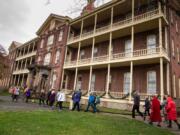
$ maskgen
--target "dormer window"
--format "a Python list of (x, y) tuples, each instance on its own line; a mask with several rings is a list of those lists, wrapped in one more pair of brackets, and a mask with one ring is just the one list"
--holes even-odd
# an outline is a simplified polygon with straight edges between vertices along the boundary
[(50, 35), (48, 38), (47, 45), (52, 45), (53, 44), (54, 36), (55, 35)]

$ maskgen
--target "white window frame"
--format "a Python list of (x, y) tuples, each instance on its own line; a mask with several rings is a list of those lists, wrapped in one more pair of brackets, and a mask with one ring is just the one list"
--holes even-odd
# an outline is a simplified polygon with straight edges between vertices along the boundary
[(59, 50), (57, 51), (56, 51), (55, 64), (57, 64), (59, 62), (60, 58), (60, 50)]
[(173, 92), (175, 99), (176, 97), (176, 76), (177, 75), (173, 74)]
[(80, 52), (80, 55), (79, 59), (81, 60), (85, 54), (85, 52), (83, 48)]
[(54, 41), (54, 35), (50, 35), (48, 38), (47, 45), (52, 45)]
[[(148, 71), (147, 74), (147, 94), (156, 94), (157, 90), (157, 75), (156, 71)], [(153, 76), (155, 78), (149, 78)]]
[[(82, 75), (81, 74), (77, 76), (77, 79), (76, 90), (82, 89)], [(81, 77), (81, 80), (79, 82), (79, 78)]]
[(173, 11), (171, 9), (170, 14), (170, 20), (172, 24), (174, 22), (173, 17)]
[(44, 44), (44, 39), (42, 39), (40, 44), (40, 48), (43, 48)]
[(98, 51), (98, 47), (94, 47), (93, 54), (93, 56), (97, 55)]
[(123, 93), (125, 94), (129, 93), (130, 89), (130, 82), (131, 84), (130, 77), (130, 72), (126, 72), (125, 74), (124, 72), (124, 76), (123, 87)]
[(51, 60), (51, 53), (47, 53), (44, 58), (44, 65), (49, 65)]
[(172, 56), (175, 57), (175, 49), (174, 40), (172, 38)]
[(57, 79), (57, 75), (54, 73), (52, 76), (52, 83), (51, 88), (55, 88), (56, 81)]
[(129, 39), (125, 41), (125, 56), (131, 56), (132, 44), (132, 43), (131, 39)]
[(178, 25), (178, 21), (176, 19), (176, 32), (178, 33), (179, 32)]
[(148, 35), (147, 38), (147, 53), (150, 54), (155, 53), (156, 52), (156, 48), (157, 44), (156, 35), (154, 34), (150, 35)]
[(58, 41), (62, 41), (63, 40), (63, 36), (64, 32), (63, 30), (60, 30), (59, 35)]

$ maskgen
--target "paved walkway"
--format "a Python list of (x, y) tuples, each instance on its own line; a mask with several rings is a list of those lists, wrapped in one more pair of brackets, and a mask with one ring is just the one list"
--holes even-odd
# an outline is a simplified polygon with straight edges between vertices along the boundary
[[(50, 109), (47, 105), (46, 107), (40, 106), (36, 103), (24, 103), (20, 98), (18, 102), (13, 102), (11, 101), (11, 97), (7, 96), (0, 96), (0, 111), (25, 111), (42, 110), (50, 110)], [(180, 129), (179, 131), (177, 127), (174, 123), (172, 129), (169, 129), (165, 126), (168, 126), (164, 123), (161, 123), (162, 125), (163, 126), (159, 128), (167, 129), (172, 132), (176, 135), (180, 135)], [(120, 116), (126, 118), (131, 119), (133, 118), (129, 115), (114, 114), (110, 113), (103, 113), (105, 112), (101, 113), (100, 114), (112, 116)], [(148, 121), (143, 121), (143, 120), (140, 116), (136, 116), (136, 120), (141, 121), (147, 124), (148, 124)], [(154, 126), (156, 126), (155, 123)]]

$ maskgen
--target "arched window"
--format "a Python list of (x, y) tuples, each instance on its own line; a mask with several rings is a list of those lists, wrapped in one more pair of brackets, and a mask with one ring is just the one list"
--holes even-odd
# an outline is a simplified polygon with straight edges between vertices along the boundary
[(60, 58), (60, 51), (58, 51), (60, 50), (56, 51), (55, 64), (57, 64), (59, 62)]
[(52, 53), (47, 53), (45, 56), (44, 61), (44, 65), (49, 65), (50, 64), (51, 54)]

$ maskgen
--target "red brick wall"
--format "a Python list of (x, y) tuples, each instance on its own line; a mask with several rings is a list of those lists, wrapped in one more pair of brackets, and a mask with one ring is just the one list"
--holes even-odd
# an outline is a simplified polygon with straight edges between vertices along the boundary
[[(171, 73), (170, 77), (171, 81), (171, 95), (175, 96), (174, 95), (173, 88), (173, 80), (172, 78), (174, 73), (176, 76), (176, 93), (177, 97), (180, 97), (180, 92), (179, 92), (180, 90), (179, 83), (178, 81), (180, 77), (180, 64), (178, 62), (177, 48), (179, 48), (180, 50), (180, 16), (178, 16), (174, 10), (170, 9), (169, 8), (169, 18), (168, 16), (169, 20), (169, 45), (170, 51), (171, 67), (170, 65), (171, 69)], [(173, 57), (172, 52), (172, 40), (174, 40), (175, 57)], [(176, 20), (178, 24), (178, 26), (179, 32), (176, 32)], [(171, 23), (171, 14), (170, 12), (172, 12), (173, 23), (172, 21)]]

